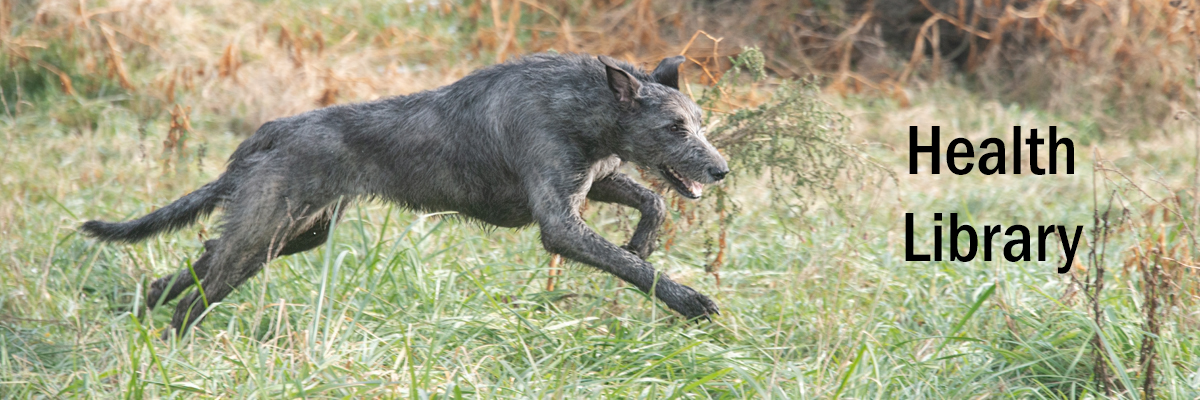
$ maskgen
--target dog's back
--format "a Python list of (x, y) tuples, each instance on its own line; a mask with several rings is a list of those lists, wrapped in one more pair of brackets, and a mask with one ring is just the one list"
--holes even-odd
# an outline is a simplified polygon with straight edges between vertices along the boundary
[[(304, 185), (306, 191), (320, 193), (349, 193), (356, 196), (381, 197), (418, 209), (433, 211), (453, 210), (498, 226), (521, 226), (531, 223), (520, 171), (530, 159), (554, 157), (543, 144), (567, 141), (578, 142), (572, 149), (594, 149), (606, 130), (615, 129), (617, 111), (608, 97), (603, 65), (586, 56), (541, 54), (482, 69), (450, 85), (438, 89), (364, 103), (328, 107), (266, 123), (231, 156), (229, 174), (264, 173), (258, 169), (287, 169), (306, 179), (291, 184)], [(609, 167), (617, 167), (615, 158)]]

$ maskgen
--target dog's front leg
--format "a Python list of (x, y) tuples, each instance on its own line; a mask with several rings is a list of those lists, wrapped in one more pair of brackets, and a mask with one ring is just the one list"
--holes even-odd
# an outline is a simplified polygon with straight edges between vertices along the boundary
[(657, 233), (665, 218), (666, 208), (664, 200), (657, 194), (622, 173), (614, 173), (607, 177), (594, 181), (587, 195), (589, 199), (604, 202), (619, 204), (638, 209), (641, 214), (637, 227), (630, 240), (623, 248), (646, 260), (655, 249)]
[(546, 185), (532, 190), (534, 200), (533, 209), (534, 217), (540, 225), (542, 242), (547, 250), (573, 260), (587, 264), (614, 275), (647, 293), (651, 293), (672, 309), (688, 318), (705, 318), (718, 313), (718, 308), (712, 300), (691, 288), (673, 281), (665, 274), (658, 272), (648, 263), (629, 252), (606, 240), (590, 229), (572, 208), (568, 199), (570, 193), (557, 193)]

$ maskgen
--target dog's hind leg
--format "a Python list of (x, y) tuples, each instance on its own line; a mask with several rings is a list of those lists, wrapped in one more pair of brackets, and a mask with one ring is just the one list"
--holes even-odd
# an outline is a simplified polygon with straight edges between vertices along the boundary
[(641, 214), (638, 224), (629, 242), (622, 247), (644, 260), (648, 258), (655, 249), (658, 230), (665, 218), (666, 208), (664, 200), (657, 194), (622, 173), (615, 173), (607, 177), (594, 181), (587, 195), (589, 199), (604, 202), (619, 204), (638, 209)]
[(184, 268), (173, 274), (155, 280), (151, 285), (146, 297), (146, 308), (151, 309), (175, 299), (187, 289), (196, 283), (196, 279), (200, 278), (206, 275), (212, 260), (212, 256), (219, 245), (219, 241), (215, 239), (204, 242), (205, 251), (197, 261), (193, 263), (191, 268)]
[[(313, 194), (287, 190), (288, 186), (281, 178), (261, 177), (262, 182), (252, 182), (245, 191), (236, 194), (227, 207), (223, 236), (213, 254), (198, 289), (185, 296), (176, 306), (171, 325), (176, 334), (181, 335), (191, 326), (199, 322), (200, 317), (211, 304), (221, 301), (234, 290), (259, 272), (272, 259), (286, 252), (290, 254), (315, 247), (327, 237), (331, 213), (323, 209), (328, 204)], [(171, 335), (169, 330), (163, 337)]]
[[(146, 298), (146, 305), (149, 310), (173, 300), (194, 284), (196, 279), (206, 275), (219, 242), (215, 239), (204, 242), (205, 251), (197, 261), (193, 263), (191, 269), (185, 268), (171, 275), (157, 279), (151, 285)], [(327, 239), (333, 216), (333, 212), (328, 210), (318, 214), (309, 229), (297, 235), (288, 241), (279, 252), (279, 256), (284, 256), (310, 250), (324, 243)], [(338, 218), (343, 213), (339, 209)]]
[(324, 243), (328, 238), (332, 222), (336, 219), (340, 219), (344, 209), (339, 207), (335, 216), (333, 210), (327, 209), (315, 215), (310, 228), (291, 238), (283, 247), (279, 252), (279, 256), (284, 256), (306, 251), (310, 250)]

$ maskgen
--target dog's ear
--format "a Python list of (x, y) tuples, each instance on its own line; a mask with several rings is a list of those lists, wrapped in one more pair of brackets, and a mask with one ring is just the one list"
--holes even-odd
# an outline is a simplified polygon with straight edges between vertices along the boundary
[(614, 60), (601, 54), (598, 59), (605, 65), (608, 85), (615, 95), (619, 103), (626, 105), (633, 105), (642, 84), (628, 72), (622, 69), (616, 65)]
[(687, 58), (681, 55), (663, 59), (650, 75), (658, 83), (678, 90), (678, 75), (679, 67)]

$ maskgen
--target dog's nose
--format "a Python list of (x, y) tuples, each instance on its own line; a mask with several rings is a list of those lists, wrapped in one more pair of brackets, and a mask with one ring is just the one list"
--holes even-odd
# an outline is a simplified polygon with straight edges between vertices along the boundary
[(729, 171), (728, 169), (722, 169), (714, 167), (708, 168), (708, 172), (713, 179), (717, 181), (722, 180), (726, 176)]

